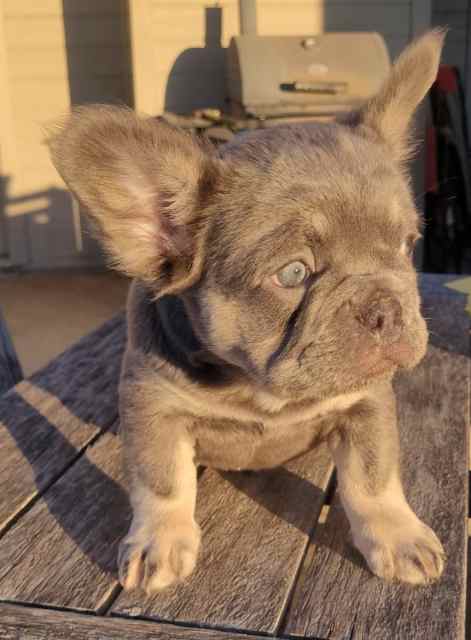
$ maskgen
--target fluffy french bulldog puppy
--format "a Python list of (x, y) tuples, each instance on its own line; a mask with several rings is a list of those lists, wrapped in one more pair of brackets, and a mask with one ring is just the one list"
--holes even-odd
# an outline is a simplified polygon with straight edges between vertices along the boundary
[(121, 435), (133, 514), (132, 527), (120, 547), (119, 573), (125, 589), (141, 586), (151, 593), (188, 577), (196, 564), (201, 533), (195, 518), (198, 464), (225, 469), (259, 469), (277, 466), (326, 440), (337, 466), (339, 491), (352, 528), (354, 542), (376, 575), (420, 585), (439, 578), (444, 566), (443, 548), (432, 530), (417, 518), (406, 501), (400, 481), (398, 433), (391, 379), (397, 368), (413, 368), (425, 354), (427, 339), (411, 256), (420, 225), (405, 166), (410, 151), (409, 130), (413, 113), (435, 79), (444, 34), (432, 30), (409, 46), (397, 60), (379, 94), (342, 122), (283, 126), (245, 135), (217, 151), (186, 133), (152, 119), (141, 119), (129, 110), (107, 106), (79, 107), (52, 135), (49, 141), (55, 166), (96, 222), (99, 235), (115, 267), (134, 278), (128, 301), (128, 339), (120, 390)]

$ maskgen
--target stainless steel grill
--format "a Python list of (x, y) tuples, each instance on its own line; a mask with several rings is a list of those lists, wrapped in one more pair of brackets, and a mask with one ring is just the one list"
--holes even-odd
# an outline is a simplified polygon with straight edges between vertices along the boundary
[(242, 35), (233, 38), (230, 43), (227, 61), (227, 79), (231, 113), (234, 117), (254, 117), (262, 120), (329, 118), (338, 113), (352, 109), (377, 92), (390, 67), (389, 55), (383, 39), (378, 33), (356, 32), (283, 37), (273, 36)]

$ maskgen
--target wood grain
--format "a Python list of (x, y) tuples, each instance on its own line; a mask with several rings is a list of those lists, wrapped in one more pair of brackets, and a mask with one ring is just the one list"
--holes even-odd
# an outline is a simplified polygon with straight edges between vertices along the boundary
[(136, 640), (256, 640), (259, 636), (193, 628), (179, 627), (174, 625), (153, 623), (146, 621), (94, 616), (69, 612), (36, 608), (0, 603), (0, 640)]
[(256, 473), (220, 473), (207, 469), (200, 480), (198, 487), (197, 519), (202, 528), (202, 548), (196, 572), (186, 583), (149, 598), (138, 592), (122, 593), (111, 610), (115, 613), (144, 616), (161, 620), (234, 628), (259, 632), (272, 632), (276, 629), (288, 598), (310, 534), (316, 522), (325, 497), (325, 490), (331, 474), (332, 462), (325, 449), (320, 448), (276, 470)]
[(339, 502), (335, 500), (324, 525), (318, 527), (307, 553), (282, 630), (284, 634), (322, 638), (367, 638), (371, 640), (389, 638), (409, 638), (420, 639), (451, 638), (458, 640), (464, 637), (464, 626), (467, 526), (467, 436), (469, 401), (468, 319), (463, 311), (465, 299), (429, 284), (425, 288), (425, 304), (431, 317), (431, 345), (424, 362), (414, 371), (400, 377), (396, 385), (402, 445), (402, 467), (406, 493), (418, 515), (434, 528), (444, 545), (448, 558), (444, 575), (437, 584), (419, 588), (387, 584), (374, 576), (368, 571), (362, 558), (353, 550), (348, 541), (348, 524)]
[(2, 454), (0, 469), (0, 532), (80, 454), (81, 450), (101, 431), (107, 429), (117, 416), (117, 389), (121, 357), (125, 339), (124, 320), (121, 314), (81, 341), (27, 381), (21, 383), (0, 397), (0, 450)]
[(81, 456), (66, 473), (49, 488), (44, 495), (0, 540), (0, 600), (25, 602), (82, 610), (102, 611), (116, 588), (116, 560), (118, 543), (127, 531), (131, 511), (122, 483), (119, 437), (111, 431), (104, 435)]
[[(207, 469), (200, 480), (197, 517), (203, 528), (203, 550), (196, 575), (186, 584), (150, 600), (138, 591), (119, 598), (112, 612), (133, 616), (157, 617), (167, 621), (194, 622), (198, 624), (266, 631), (275, 628), (283, 611), (312, 528), (317, 520), (331, 468), (330, 458), (322, 448), (290, 463), (287, 467), (270, 472), (243, 474), (221, 474)], [(111, 602), (117, 590), (116, 563), (118, 543), (127, 530), (131, 511), (122, 484), (119, 438), (110, 432), (103, 435), (0, 540), (0, 599), (81, 610), (101, 611)]]

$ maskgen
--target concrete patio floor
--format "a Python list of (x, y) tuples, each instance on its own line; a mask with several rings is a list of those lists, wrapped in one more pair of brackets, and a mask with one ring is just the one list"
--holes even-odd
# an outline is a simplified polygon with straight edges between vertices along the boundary
[(65, 272), (34, 273), (15, 275), (7, 275), (0, 277), (0, 306), (19, 357), (25, 377), (29, 375), (40, 368), (81, 337), (98, 326), (124, 307), (129, 280), (111, 272), (95, 273), (69, 271)]

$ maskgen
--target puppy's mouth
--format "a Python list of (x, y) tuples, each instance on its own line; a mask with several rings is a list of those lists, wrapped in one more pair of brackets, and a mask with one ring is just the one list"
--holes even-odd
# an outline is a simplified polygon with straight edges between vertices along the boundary
[(417, 351), (410, 343), (402, 340), (395, 344), (386, 346), (383, 350), (385, 359), (389, 361), (394, 365), (398, 367), (407, 369), (415, 366), (418, 359)]
[(379, 344), (366, 349), (358, 354), (357, 367), (362, 372), (369, 378), (383, 375), (390, 372), (394, 372), (397, 368), (409, 369), (415, 366), (420, 359), (417, 349), (412, 346), (407, 340), (401, 340), (388, 344)]

